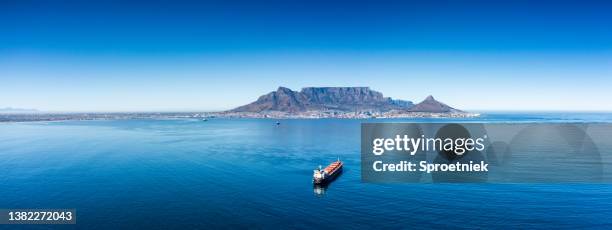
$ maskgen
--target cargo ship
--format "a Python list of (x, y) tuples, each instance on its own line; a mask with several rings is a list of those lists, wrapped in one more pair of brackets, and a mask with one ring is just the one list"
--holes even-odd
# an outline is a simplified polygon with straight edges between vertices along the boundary
[(316, 184), (324, 184), (330, 182), (338, 176), (342, 171), (343, 164), (338, 158), (338, 160), (332, 163), (323, 169), (320, 165), (319, 168), (314, 170), (313, 179), (313, 183)]

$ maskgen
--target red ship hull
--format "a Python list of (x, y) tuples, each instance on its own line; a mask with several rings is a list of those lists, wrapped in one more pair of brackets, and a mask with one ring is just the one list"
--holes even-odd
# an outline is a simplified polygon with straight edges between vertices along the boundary
[(339, 161), (337, 161), (332, 163), (326, 167), (322, 170), (315, 170), (315, 174), (313, 177), (313, 183), (318, 184), (322, 184), (327, 183), (331, 181), (336, 178), (339, 174), (341, 174), (343, 167), (343, 162)]

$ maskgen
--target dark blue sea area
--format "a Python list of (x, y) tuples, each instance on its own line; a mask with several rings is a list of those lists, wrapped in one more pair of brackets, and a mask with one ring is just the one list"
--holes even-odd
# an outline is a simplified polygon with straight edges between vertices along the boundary
[[(31, 225), (26, 227), (38, 229), (221, 229), (229, 228), (268, 229), (288, 228), (307, 229), (337, 228), (342, 229), (374, 228), (379, 229), (483, 228), (500, 229), (612, 229), (612, 184), (578, 184), (556, 183), (552, 184), (444, 183), (409, 183), (387, 184), (362, 183), (360, 175), (360, 124), (364, 122), (555, 122), (612, 122), (612, 113), (551, 113), (498, 112), (484, 114), (478, 118), (454, 119), (403, 119), (399, 120), (313, 119), (309, 120), (227, 119), (118, 120), (0, 123), (0, 208), (73, 208), (77, 210), (77, 225)], [(344, 173), (328, 186), (315, 188), (312, 183), (312, 170), (319, 165), (325, 166), (338, 158), (345, 162)]]

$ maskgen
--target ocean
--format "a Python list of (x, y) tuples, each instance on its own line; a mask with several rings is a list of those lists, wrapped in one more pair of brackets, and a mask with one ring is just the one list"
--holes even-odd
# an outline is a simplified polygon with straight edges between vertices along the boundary
[[(612, 184), (499, 184), (491, 183), (451, 184), (412, 183), (398, 184), (380, 184), (362, 183), (360, 175), (360, 123), (369, 122), (612, 122), (612, 113), (517, 113), (485, 113), (481, 118), (451, 119), (347, 120), (340, 119), (280, 120), (280, 125), (275, 124), (277, 120), (261, 119), (211, 119), (205, 122), (193, 119), (151, 120), (119, 120), (0, 123), (0, 208), (74, 208), (77, 212), (77, 225), (59, 226), (68, 229), (204, 229), (227, 228), (333, 228), (348, 229), (371, 228), (427, 229), (436, 228), (557, 229), (583, 228), (598, 229), (612, 229)], [(319, 165), (324, 166), (338, 158), (345, 162), (344, 173), (327, 187), (312, 187), (312, 170)], [(48, 229), (58, 226), (30, 224), (29, 228)]]

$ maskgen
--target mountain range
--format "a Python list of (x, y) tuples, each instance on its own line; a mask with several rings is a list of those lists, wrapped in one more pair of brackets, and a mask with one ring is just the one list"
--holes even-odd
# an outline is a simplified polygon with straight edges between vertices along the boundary
[(462, 111), (435, 100), (431, 95), (417, 105), (410, 101), (404, 100), (393, 99), (389, 97), (384, 97), (382, 93), (372, 90), (368, 87), (307, 87), (298, 92), (285, 87), (279, 87), (277, 90), (261, 96), (255, 101), (249, 104), (238, 107), (227, 112), (243, 112), (256, 113), (275, 112), (296, 113), (312, 111), (329, 111), (352, 112), (386, 112), (390, 111), (409, 112), (444, 113), (464, 113)]
[(39, 111), (35, 109), (28, 109), (18, 108), (6, 107), (4, 108), (0, 108), (0, 113), (34, 113)]

